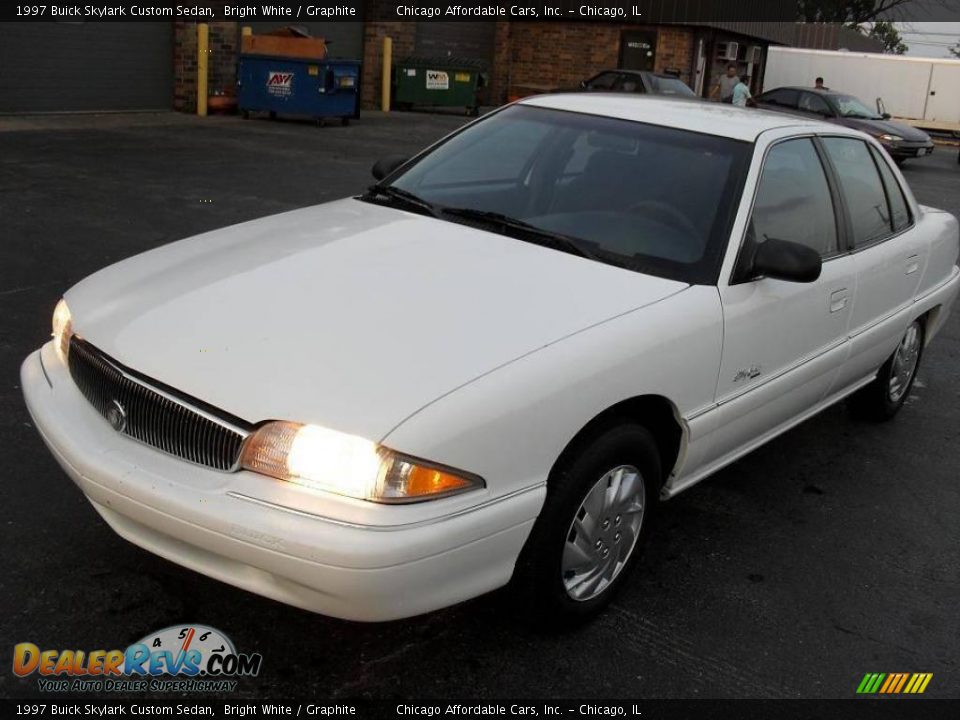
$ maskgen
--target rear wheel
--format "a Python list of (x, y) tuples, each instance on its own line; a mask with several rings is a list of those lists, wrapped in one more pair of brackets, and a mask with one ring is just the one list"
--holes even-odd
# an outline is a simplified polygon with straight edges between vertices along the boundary
[(610, 601), (636, 562), (647, 535), (657, 504), (660, 485), (660, 459), (654, 440), (645, 428), (633, 423), (606, 428), (568, 452), (551, 474), (545, 504), (518, 561), (513, 580), (513, 589), (526, 615), (538, 624), (557, 625), (579, 621), (594, 615)]
[(919, 320), (915, 320), (908, 328), (893, 354), (880, 369), (876, 378), (868, 385), (851, 396), (849, 403), (855, 415), (864, 419), (876, 421), (883, 421), (891, 419), (903, 405), (915, 380), (923, 349), (923, 326)]

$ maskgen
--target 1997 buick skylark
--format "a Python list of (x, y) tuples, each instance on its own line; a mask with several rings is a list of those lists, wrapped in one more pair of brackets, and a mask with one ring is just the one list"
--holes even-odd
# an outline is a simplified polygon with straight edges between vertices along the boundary
[(364, 195), (207, 233), (120, 262), (70, 288), (54, 313), (54, 339), (24, 361), (21, 383), (35, 424), (60, 464), (110, 525), (127, 540), (194, 570), (286, 603), (344, 618), (381, 621), (430, 611), (512, 583), (521, 601), (558, 620), (586, 616), (607, 602), (638, 555), (659, 500), (669, 498), (846, 395), (862, 414), (890, 418), (908, 395), (924, 348), (939, 330), (960, 287), (957, 219), (917, 204), (900, 174), (873, 138), (836, 125), (726, 106), (593, 93), (531, 98), (476, 121), (409, 161), (384, 160), (375, 169), (380, 181)]

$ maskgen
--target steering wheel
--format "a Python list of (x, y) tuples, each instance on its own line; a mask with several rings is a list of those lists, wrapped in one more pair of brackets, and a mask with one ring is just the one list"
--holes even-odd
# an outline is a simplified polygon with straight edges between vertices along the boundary
[(663, 202), (655, 200), (643, 200), (629, 207), (629, 212), (644, 212), (660, 218), (668, 220), (670, 224), (680, 227), (695, 238), (699, 238), (700, 232), (696, 227), (689, 219), (673, 206)]

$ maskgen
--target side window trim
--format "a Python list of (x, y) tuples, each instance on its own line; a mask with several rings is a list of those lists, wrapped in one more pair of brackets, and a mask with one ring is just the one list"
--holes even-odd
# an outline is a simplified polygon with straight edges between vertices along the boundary
[[(848, 223), (846, 208), (835, 186), (835, 180), (832, 176), (833, 168), (824, 164), (825, 157), (816, 134), (804, 134), (781, 138), (770, 143), (764, 152), (758, 175), (758, 180), (754, 187), (747, 216), (748, 220), (740, 238), (736, 256), (727, 283), (731, 286), (751, 281), (737, 276), (743, 259), (755, 207), (767, 160), (772, 150), (783, 143), (806, 139), (811, 141), (820, 160), (830, 193), (837, 235), (838, 251), (821, 258), (824, 263), (849, 254), (849, 244), (846, 224)], [(842, 210), (844, 221), (842, 222), (839, 214)]]
[(871, 144), (858, 137), (847, 135), (828, 133), (817, 135), (816, 144), (821, 145), (821, 139), (834, 138), (859, 141), (866, 146), (881, 185), (884, 191), (884, 198), (891, 221), (891, 228), (889, 233), (860, 246), (855, 246), (854, 242), (852, 222), (842, 187), (839, 182), (839, 176), (832, 160), (823, 149), (823, 158), (828, 163), (830, 170), (837, 182), (839, 195), (843, 204), (846, 226), (850, 237), (846, 243), (847, 249), (846, 254), (854, 254), (886, 242), (908, 231), (914, 226), (915, 220), (912, 210), (903, 193), (904, 198), (911, 220), (910, 224), (900, 231), (894, 231), (892, 223), (892, 211), (889, 194), (880, 169), (876, 164), (882, 160), (874, 155), (875, 151)]
[(812, 139), (826, 176), (834, 208), (835, 221), (838, 235), (838, 252), (829, 259), (846, 255), (854, 250), (852, 222), (847, 204), (841, 188), (836, 170), (823, 145), (820, 135), (814, 135)]
[[(891, 224), (892, 234), (889, 239), (909, 230), (914, 226), (915, 222), (914, 214), (901, 185), (892, 169), (876, 148), (868, 144), (868, 148), (871, 155), (877, 168), (885, 194), (892, 224), (894, 222), (893, 203), (892, 196), (893, 192), (898, 192), (902, 200), (908, 216), (908, 223), (900, 230), (896, 230)], [(890, 177), (895, 184), (895, 188), (889, 188), (887, 177), (880, 169), (880, 163), (885, 163)]]

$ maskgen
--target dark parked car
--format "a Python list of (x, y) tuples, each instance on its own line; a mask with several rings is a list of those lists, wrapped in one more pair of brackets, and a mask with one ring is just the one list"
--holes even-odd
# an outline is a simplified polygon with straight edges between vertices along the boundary
[(603, 71), (581, 82), (578, 88), (557, 88), (555, 92), (591, 91), (604, 92), (621, 92), (697, 98), (693, 90), (677, 77), (673, 75), (634, 70), (617, 70)]
[(875, 137), (898, 164), (909, 158), (921, 157), (933, 152), (934, 145), (929, 135), (921, 130), (908, 125), (890, 120), (890, 115), (886, 113), (881, 114), (853, 96), (834, 91), (797, 87), (782, 87), (765, 92), (755, 98), (756, 105), (765, 109), (811, 116), (865, 132)]

